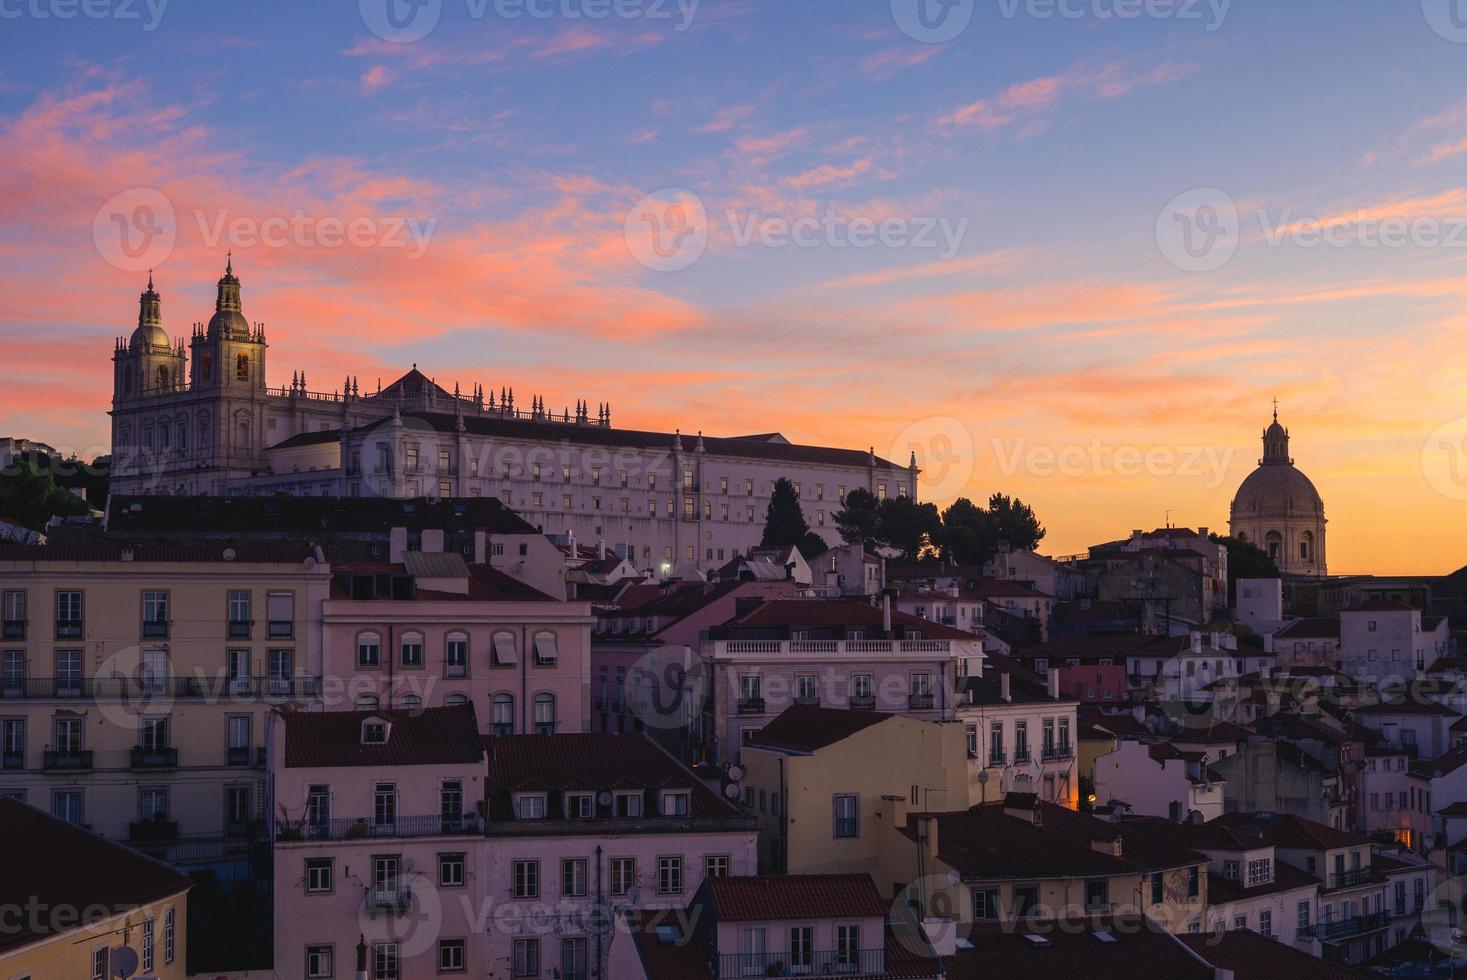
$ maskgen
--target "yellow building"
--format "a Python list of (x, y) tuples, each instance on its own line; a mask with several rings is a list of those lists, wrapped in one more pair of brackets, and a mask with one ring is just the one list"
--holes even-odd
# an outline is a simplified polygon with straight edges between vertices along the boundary
[(745, 805), (755, 809), (760, 825), (760, 867), (763, 872), (797, 874), (870, 873), (884, 894), (890, 894), (890, 881), (879, 876), (879, 827), (899, 801), (916, 809), (943, 810), (968, 806), (967, 759), (962, 726), (878, 712), (799, 706), (787, 709), (756, 734), (742, 749)]
[(14, 843), (0, 873), (0, 976), (8, 980), (58, 980), (113, 976), (112, 966), (135, 954), (137, 966), (132, 975), (181, 980), (186, 976), (187, 898), (191, 880), (169, 867), (16, 800), (0, 796), (0, 834)]
[(330, 583), (329, 567), (309, 545), (141, 544), (99, 543), (31, 546), (0, 543), (0, 594), (5, 618), (0, 633), (0, 791), (108, 837), (138, 843), (162, 859), (178, 864), (173, 842), (214, 840), (222, 847), (243, 840), (263, 814), (265, 728), (269, 712), (281, 706), (322, 702), (319, 609)]

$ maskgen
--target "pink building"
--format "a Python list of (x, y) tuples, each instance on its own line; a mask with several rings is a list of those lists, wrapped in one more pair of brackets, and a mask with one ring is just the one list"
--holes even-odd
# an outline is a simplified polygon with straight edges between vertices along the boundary
[(401, 563), (335, 566), (330, 597), (321, 604), (328, 709), (435, 706), (472, 703), (483, 731), (501, 734), (585, 731), (588, 714), (589, 639), (592, 620), (589, 603), (554, 598), (486, 564), (469, 565), (458, 553), (406, 552)]

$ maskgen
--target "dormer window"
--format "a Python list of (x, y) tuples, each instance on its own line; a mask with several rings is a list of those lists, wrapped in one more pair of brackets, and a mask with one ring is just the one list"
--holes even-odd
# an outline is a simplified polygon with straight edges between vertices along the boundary
[(1247, 870), (1247, 887), (1254, 887), (1273, 882), (1272, 862), (1270, 858), (1249, 860)]
[(1223, 877), (1232, 880), (1239, 880), (1240, 863), (1236, 860), (1225, 860), (1223, 863)]
[(643, 808), (643, 796), (641, 792), (617, 792), (615, 796), (615, 816), (620, 817), (641, 817)]
[(566, 814), (573, 819), (589, 819), (595, 816), (595, 799), (593, 794), (587, 793), (571, 793), (566, 795)]
[(362, 721), (361, 732), (361, 741), (363, 745), (381, 745), (387, 743), (389, 735), (390, 725), (386, 720), (379, 718), (369, 718)]
[(690, 805), (691, 795), (690, 791), (667, 791), (662, 793), (662, 815), (670, 817), (680, 817), (685, 818), (690, 815)]
[(515, 796), (515, 812), (517, 819), (544, 819), (546, 815), (546, 795), (542, 793), (522, 793)]

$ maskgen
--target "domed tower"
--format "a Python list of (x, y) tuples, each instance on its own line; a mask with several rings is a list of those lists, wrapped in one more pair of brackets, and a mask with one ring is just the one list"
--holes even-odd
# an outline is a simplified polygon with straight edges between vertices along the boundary
[(161, 297), (154, 287), (152, 272), (150, 270), (147, 288), (140, 296), (140, 307), (137, 327), (125, 343), (119, 338), (114, 354), (114, 404), (181, 391), (184, 383), (185, 355), (181, 343), (175, 347), (162, 326)]
[(217, 281), (216, 311), (203, 330), (197, 324), (191, 341), (193, 367), (192, 386), (199, 391), (242, 390), (265, 391), (265, 341), (263, 329), (253, 329), (242, 313), (240, 280), (232, 272), (232, 254), (228, 257), (225, 275)]
[(1326, 576), (1326, 521), (1322, 499), (1311, 480), (1295, 466), (1289, 450), (1290, 433), (1280, 422), (1275, 404), (1273, 423), (1262, 433), (1264, 452), (1257, 468), (1241, 484), (1232, 502), (1230, 524), (1231, 536), (1250, 542), (1268, 553), (1285, 575), (1320, 577)]

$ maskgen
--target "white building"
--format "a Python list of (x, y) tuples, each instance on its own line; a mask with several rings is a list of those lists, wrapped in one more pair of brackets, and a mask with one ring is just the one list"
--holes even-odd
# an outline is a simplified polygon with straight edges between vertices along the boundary
[(1340, 613), (1340, 646), (1341, 670), (1358, 680), (1378, 685), (1406, 681), (1422, 675), (1436, 660), (1446, 654), (1450, 637), (1446, 618), (1423, 616), (1421, 611), (1396, 601), (1375, 600)]

